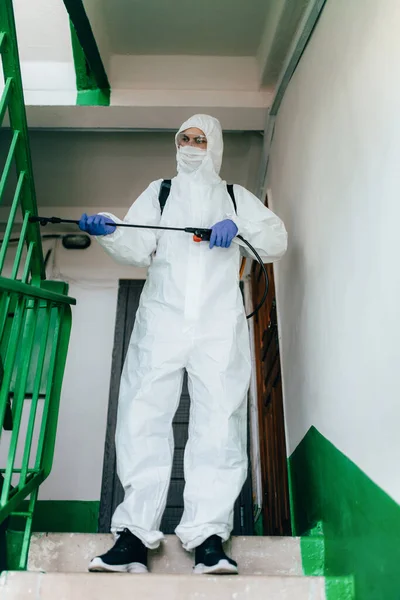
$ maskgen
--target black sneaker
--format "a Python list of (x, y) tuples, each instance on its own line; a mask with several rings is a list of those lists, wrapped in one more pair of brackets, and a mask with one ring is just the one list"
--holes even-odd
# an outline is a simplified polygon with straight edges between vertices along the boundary
[(122, 530), (124, 531), (118, 532), (119, 536), (114, 546), (105, 554), (95, 558), (90, 562), (89, 569), (90, 572), (109, 572), (139, 574), (147, 573), (147, 549), (141, 541), (127, 529)]
[(236, 562), (228, 557), (223, 550), (222, 540), (218, 535), (213, 535), (206, 540), (200, 546), (195, 549), (195, 561), (194, 574), (238, 574), (238, 566)]

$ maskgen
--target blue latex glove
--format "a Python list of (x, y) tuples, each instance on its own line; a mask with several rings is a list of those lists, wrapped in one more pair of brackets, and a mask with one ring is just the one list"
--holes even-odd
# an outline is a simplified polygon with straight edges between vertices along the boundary
[(101, 236), (108, 235), (114, 232), (117, 226), (109, 224), (114, 222), (110, 218), (98, 214), (90, 216), (84, 213), (81, 218), (79, 222), (79, 228), (83, 231), (95, 236)]
[(215, 246), (219, 247), (228, 248), (230, 247), (232, 241), (237, 234), (238, 233), (238, 229), (235, 223), (231, 219), (226, 219), (216, 224), (211, 228), (212, 230), (210, 241), (210, 250)]

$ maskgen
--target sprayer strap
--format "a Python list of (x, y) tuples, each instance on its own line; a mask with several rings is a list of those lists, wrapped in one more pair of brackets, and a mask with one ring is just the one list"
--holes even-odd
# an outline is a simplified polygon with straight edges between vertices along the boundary
[[(158, 199), (159, 199), (161, 214), (163, 213), (164, 209), (170, 193), (171, 189), (171, 180), (170, 179), (166, 180), (163, 180), (161, 184), (159, 195)], [(237, 206), (235, 197), (234, 192), (234, 188), (233, 184), (227, 184), (227, 190), (231, 198), (234, 208), (236, 215), (237, 213)]]

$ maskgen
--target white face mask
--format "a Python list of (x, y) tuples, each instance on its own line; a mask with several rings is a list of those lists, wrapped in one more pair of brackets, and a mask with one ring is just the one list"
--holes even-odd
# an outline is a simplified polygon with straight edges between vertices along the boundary
[(203, 161), (207, 154), (207, 151), (203, 149), (190, 146), (182, 146), (178, 148), (177, 157), (178, 165), (182, 171), (187, 173), (192, 172), (196, 170), (202, 165)]

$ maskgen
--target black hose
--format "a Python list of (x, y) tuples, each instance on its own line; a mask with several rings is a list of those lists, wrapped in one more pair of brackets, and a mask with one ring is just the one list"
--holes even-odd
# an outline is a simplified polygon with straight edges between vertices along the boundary
[(246, 317), (248, 320), (257, 314), (264, 304), (268, 296), (269, 284), (268, 274), (265, 266), (261, 258), (258, 253), (252, 245), (245, 239), (240, 235), (236, 235), (240, 240), (248, 246), (255, 256), (261, 267), (265, 278), (265, 288), (263, 296), (261, 300), (251, 314)]
[(44, 259), (44, 268), (46, 271), (46, 268), (52, 252), (52, 248), (48, 249), (48, 250)]

